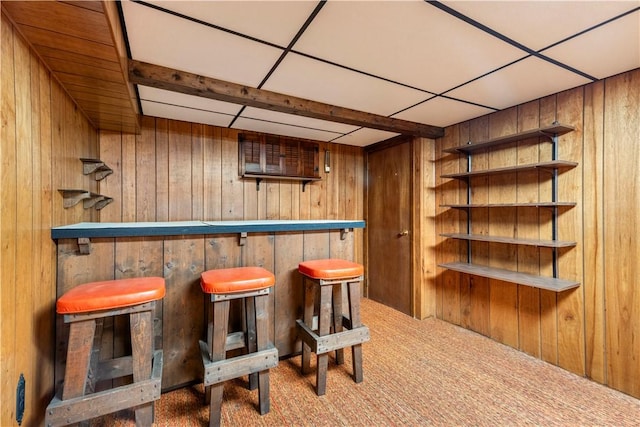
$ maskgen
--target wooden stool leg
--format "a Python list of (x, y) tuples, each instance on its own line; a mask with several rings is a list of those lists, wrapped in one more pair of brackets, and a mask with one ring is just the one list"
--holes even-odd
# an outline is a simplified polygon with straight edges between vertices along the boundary
[[(226, 339), (228, 330), (229, 308), (229, 300), (213, 302), (213, 311), (212, 315), (213, 327), (213, 339), (209, 343), (209, 349), (211, 360), (216, 361), (224, 360), (226, 356)], [(210, 400), (210, 418), (209, 427), (219, 426), (221, 421), (221, 411), (224, 385), (224, 381), (210, 386), (211, 391)]]
[[(331, 306), (332, 286), (320, 286), (320, 303), (318, 325), (318, 335), (323, 336), (329, 334), (331, 323)], [(328, 363), (328, 353), (317, 355), (317, 367), (316, 392), (318, 396), (324, 395), (326, 391), (326, 386)]]
[[(305, 277), (303, 279), (305, 287), (304, 290), (304, 305), (303, 322), (313, 330), (314, 303), (315, 299), (316, 284)], [(310, 372), (310, 367), (311, 349), (303, 340), (302, 345), (302, 374), (306, 374)]]
[[(257, 351), (267, 350), (269, 346), (269, 334), (268, 321), (269, 317), (268, 308), (268, 304), (269, 298), (267, 294), (248, 299), (255, 299), (255, 328), (257, 336)], [(264, 370), (257, 373), (258, 377), (259, 410), (261, 415), (268, 413), (270, 409), (269, 384), (269, 370)]]
[[(349, 312), (351, 323), (351, 330), (361, 326), (360, 309), (360, 282), (350, 282), (348, 285), (348, 294)], [(353, 377), (355, 382), (359, 383), (363, 381), (362, 352), (362, 344), (357, 344), (352, 346)]]
[[(257, 348), (256, 327), (256, 311), (257, 307), (253, 297), (244, 298), (244, 308), (245, 314), (244, 318), (245, 326), (245, 334), (247, 353), (255, 353)], [(258, 386), (258, 373), (249, 374), (249, 390), (255, 390)]]
[(95, 320), (86, 320), (84, 321), (72, 322), (70, 325), (66, 366), (62, 397), (63, 400), (84, 396), (87, 377), (92, 351), (96, 326)]
[[(151, 378), (153, 351), (153, 326), (152, 311), (144, 311), (130, 314), (130, 328), (133, 364), (133, 381), (136, 382), (146, 380)], [(151, 402), (135, 408), (135, 414), (136, 426), (140, 427), (152, 425), (154, 416), (153, 412), (154, 404)], [(132, 400), (137, 397), (132, 396)]]
[[(342, 294), (342, 283), (338, 284), (334, 284), (332, 287), (333, 289), (332, 296), (332, 306), (333, 318), (332, 323), (333, 329), (333, 333), (338, 333), (343, 331), (343, 325)], [(336, 365), (340, 365), (344, 363), (344, 349), (342, 348), (335, 351)]]

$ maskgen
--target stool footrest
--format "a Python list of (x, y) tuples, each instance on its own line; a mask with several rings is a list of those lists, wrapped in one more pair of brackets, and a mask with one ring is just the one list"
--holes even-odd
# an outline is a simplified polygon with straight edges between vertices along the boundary
[(204, 379), (203, 383), (205, 387), (209, 386), (246, 375), (270, 369), (276, 367), (278, 363), (278, 350), (274, 347), (264, 350), (214, 362), (210, 358), (207, 343), (200, 340), (200, 346), (204, 369)]
[(321, 336), (317, 334), (301, 320), (297, 320), (296, 322), (300, 338), (311, 348), (311, 351), (319, 355), (347, 347), (357, 345), (369, 341), (370, 337), (368, 327), (364, 325), (355, 328), (351, 330), (344, 331), (327, 335)]
[(137, 382), (132, 384), (71, 399), (62, 400), (56, 395), (46, 409), (45, 423), (46, 427), (61, 426), (75, 423), (130, 408), (146, 404), (160, 399), (163, 358), (162, 350), (155, 350), (153, 360), (153, 365), (150, 379)]

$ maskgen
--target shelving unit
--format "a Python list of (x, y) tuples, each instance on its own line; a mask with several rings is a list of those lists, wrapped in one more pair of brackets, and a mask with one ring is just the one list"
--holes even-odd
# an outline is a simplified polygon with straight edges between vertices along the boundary
[[(458, 262), (439, 264), (440, 267), (459, 272), (559, 292), (578, 287), (581, 283), (558, 278), (558, 249), (575, 247), (577, 242), (559, 240), (557, 234), (557, 222), (560, 209), (569, 209), (577, 204), (573, 202), (558, 202), (558, 173), (577, 167), (578, 163), (568, 161), (558, 160), (558, 136), (575, 129), (571, 126), (554, 123), (553, 125), (482, 141), (442, 150), (449, 153), (462, 154), (467, 155), (467, 172), (440, 175), (441, 177), (461, 180), (467, 183), (467, 203), (440, 205), (448, 208), (465, 210), (467, 214), (467, 233), (442, 233), (443, 237), (467, 241), (467, 262)], [(479, 204), (471, 203), (471, 178), (474, 177), (516, 173), (537, 170), (546, 171), (550, 174), (552, 201), (543, 202)], [(552, 210), (552, 235), (550, 240), (519, 238), (470, 233), (473, 208), (514, 208), (512, 207), (547, 208)], [(553, 277), (539, 276), (472, 263), (471, 241), (481, 241), (502, 244), (531, 246), (552, 249)], [(535, 137), (544, 137), (552, 143), (552, 161), (482, 170), (472, 170), (472, 153), (477, 150), (491, 148)]]

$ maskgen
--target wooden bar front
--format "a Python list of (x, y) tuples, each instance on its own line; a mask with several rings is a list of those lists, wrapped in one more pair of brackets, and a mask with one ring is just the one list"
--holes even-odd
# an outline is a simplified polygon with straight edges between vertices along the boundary
[[(303, 260), (336, 257), (353, 260), (354, 254), (353, 228), (306, 230), (293, 226), (293, 231), (246, 232), (246, 236), (239, 233), (166, 235), (107, 237), (91, 237), (89, 242), (90, 254), (80, 254), (83, 239), (75, 238), (56, 238), (58, 259), (57, 296), (80, 284), (94, 281), (146, 276), (163, 276), (166, 281), (166, 297), (157, 305), (155, 332), (157, 348), (162, 348), (164, 353), (162, 388), (168, 390), (201, 380), (202, 370), (198, 340), (204, 338), (205, 314), (205, 299), (200, 288), (200, 275), (204, 270), (242, 266), (261, 266), (273, 272), (277, 278), (274, 290), (270, 295), (270, 314), (274, 320), (270, 335), (277, 348), (281, 359), (301, 351), (296, 342), (295, 320), (302, 317), (302, 279), (297, 270), (298, 263)], [(103, 338), (103, 353), (108, 356), (112, 354), (118, 356), (130, 351), (120, 336), (128, 337), (126, 319), (116, 318)], [(63, 379), (67, 328), (58, 318), (56, 333), (56, 385)], [(362, 228), (365, 223), (353, 221), (356, 228)], [(109, 234), (106, 228), (101, 234)]]

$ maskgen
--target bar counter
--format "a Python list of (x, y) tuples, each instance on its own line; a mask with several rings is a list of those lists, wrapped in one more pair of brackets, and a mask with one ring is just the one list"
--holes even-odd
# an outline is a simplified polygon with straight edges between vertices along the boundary
[[(333, 257), (354, 260), (354, 229), (365, 228), (364, 220), (249, 220), (245, 221), (194, 221), (123, 223), (80, 223), (52, 228), (51, 235), (57, 246), (57, 296), (80, 284), (94, 281), (146, 276), (160, 276), (165, 278), (167, 291), (165, 297), (157, 307), (155, 328), (156, 348), (163, 348), (164, 362), (162, 386), (165, 391), (199, 381), (202, 369), (197, 340), (204, 338), (205, 312), (205, 299), (199, 287), (200, 273), (209, 269), (256, 265), (274, 272), (276, 283), (270, 297), (270, 314), (275, 321), (270, 333), (281, 358), (297, 353), (295, 320), (302, 317), (302, 279), (297, 270), (298, 263), (303, 260)], [(118, 337), (126, 333), (128, 326), (123, 319), (116, 318), (112, 327), (105, 328), (103, 351), (118, 356), (129, 351)], [(56, 340), (56, 383), (62, 380), (67, 328), (57, 315)]]

